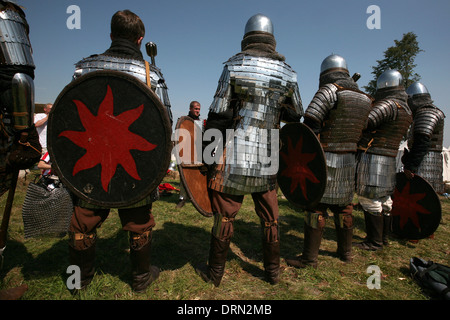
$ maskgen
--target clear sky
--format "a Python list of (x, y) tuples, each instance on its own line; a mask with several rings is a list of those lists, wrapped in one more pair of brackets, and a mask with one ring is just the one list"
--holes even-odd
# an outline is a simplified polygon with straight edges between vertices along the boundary
[[(415, 71), (421, 75), (421, 80), (428, 88), (436, 105), (447, 114), (447, 123), (450, 118), (450, 55), (450, 0), (419, 1), (415, 0), (344, 0), (340, 1), (260, 0), (130, 0), (126, 1), (110, 0), (17, 0), (24, 7), (31, 30), (30, 34), (36, 67), (35, 89), (36, 103), (54, 102), (60, 92), (70, 81), (77, 61), (92, 54), (104, 52), (110, 45), (110, 19), (117, 10), (129, 9), (140, 16), (146, 27), (144, 42), (152, 41), (158, 45), (156, 64), (162, 71), (168, 86), (174, 119), (187, 114), (190, 100), (198, 100), (202, 106), (201, 116), (206, 117), (224, 62), (231, 56), (240, 51), (240, 45), (247, 20), (256, 13), (266, 14), (272, 21), (277, 45), (277, 51), (286, 56), (286, 62), (292, 66), (298, 75), (298, 82), (305, 109), (317, 90), (320, 65), (324, 58), (333, 53), (341, 55), (346, 59), (351, 74), (358, 72), (363, 76), (358, 82), (361, 88), (373, 79), (372, 69), (383, 56), (384, 51), (408, 32), (414, 32), (423, 52), (419, 53), (415, 61), (417, 65)], [(380, 10), (380, 29), (369, 29), (367, 24), (374, 12), (366, 13), (370, 5), (376, 5)], [(73, 12), (67, 10), (72, 4), (80, 8), (80, 29), (69, 29), (66, 22), (73, 17)], [(450, 147), (450, 125), (446, 123), (444, 146)], [(150, 60), (142, 47), (145, 58)]]

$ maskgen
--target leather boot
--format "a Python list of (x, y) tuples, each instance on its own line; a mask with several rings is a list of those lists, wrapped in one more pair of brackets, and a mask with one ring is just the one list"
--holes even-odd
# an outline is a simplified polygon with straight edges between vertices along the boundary
[(219, 286), (224, 273), (227, 256), (230, 244), (230, 240), (222, 240), (218, 239), (212, 235), (211, 237), (208, 266), (201, 268), (203, 267), (196, 268), (196, 271), (205, 282), (212, 282), (216, 288)]
[(389, 214), (383, 214), (383, 230), (382, 241), (384, 246), (388, 246), (389, 244), (389, 238), (391, 233), (392, 227), (392, 216)]
[(264, 263), (265, 277), (268, 282), (273, 285), (279, 283), (280, 265), (280, 241), (271, 242), (263, 241), (263, 259)]
[(145, 291), (148, 286), (159, 277), (159, 268), (150, 264), (151, 240), (151, 232), (148, 231), (141, 235), (133, 233), (130, 234), (130, 255), (132, 275), (132, 289), (138, 293)]
[(340, 259), (341, 260), (346, 263), (350, 263), (352, 260), (352, 249), (353, 227), (353, 216), (350, 214), (334, 214), (334, 220), (337, 237), (337, 252)]
[(383, 215), (373, 215), (366, 211), (364, 211), (366, 230), (367, 235), (365, 240), (360, 243), (356, 243), (355, 246), (361, 249), (365, 250), (376, 251), (382, 249), (383, 245), (383, 239), (382, 241), (383, 233)]
[(96, 236), (95, 232), (90, 234), (73, 233), (69, 233), (70, 242), (69, 247), (69, 262), (71, 265), (75, 265), (79, 266), (80, 270), (80, 289), (86, 288), (88, 284), (92, 281), (95, 272), (95, 268), (94, 264), (95, 262), (96, 240)]
[(313, 228), (305, 223), (304, 226), (304, 247), (302, 256), (298, 259), (286, 259), (286, 263), (290, 266), (297, 268), (304, 268), (310, 266), (317, 268), (317, 262), (318, 254), (323, 234), (324, 227), (320, 226), (317, 228)]

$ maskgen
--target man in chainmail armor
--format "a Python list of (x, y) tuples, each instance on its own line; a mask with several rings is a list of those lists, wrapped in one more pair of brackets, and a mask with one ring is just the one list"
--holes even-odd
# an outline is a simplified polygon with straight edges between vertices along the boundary
[(304, 123), (312, 129), (318, 136), (325, 154), (327, 169), (327, 185), (319, 205), (306, 211), (304, 226), (304, 242), (303, 253), (299, 259), (285, 259), (288, 265), (298, 268), (303, 268), (307, 266), (317, 267), (319, 250), (325, 225), (325, 220), (328, 216), (328, 209), (333, 213), (337, 236), (337, 251), (340, 259), (345, 262), (351, 262), (351, 256), (353, 229), (353, 206), (352, 202), (354, 193), (357, 143), (361, 136), (366, 124), (371, 105), (371, 97), (361, 92), (355, 80), (350, 76), (345, 59), (339, 55), (333, 54), (323, 60), (320, 73), (319, 88), (305, 112)]
[[(96, 54), (77, 62), (74, 76), (74, 80), (84, 74), (97, 70), (118, 70), (132, 75), (144, 82), (156, 93), (165, 107), (170, 120), (172, 119), (166, 84), (159, 69), (145, 61), (141, 52), (140, 48), (145, 32), (144, 24), (138, 16), (129, 10), (115, 12), (111, 20), (111, 47), (102, 54)], [(137, 203), (125, 207), (117, 208), (124, 231), (129, 232), (129, 241), (132, 272), (132, 280), (131, 287), (136, 292), (143, 292), (159, 275), (159, 268), (150, 264), (150, 259), (152, 236), (152, 231), (155, 225), (155, 221), (152, 212), (152, 202), (158, 198), (154, 193)], [(69, 253), (70, 263), (79, 266), (81, 270), (81, 289), (85, 288), (91, 281), (94, 275), (95, 250), (97, 239), (96, 230), (109, 215), (110, 209), (94, 205), (80, 199), (75, 199), (75, 207), (69, 230)]]
[(373, 106), (368, 118), (368, 127), (358, 145), (360, 151), (358, 155), (357, 180), (356, 189), (360, 205), (363, 207), (367, 237), (363, 242), (354, 245), (359, 248), (366, 250), (378, 250), (388, 243), (388, 239), (391, 227), (391, 219), (392, 201), (391, 196), (395, 189), (396, 175), (396, 158), (401, 141), (405, 138), (409, 127), (412, 122), (412, 113), (407, 104), (407, 97), (403, 84), (403, 78), (397, 70), (387, 70), (377, 78), (377, 89)]
[[(229, 59), (225, 64), (214, 99), (210, 107), (205, 130), (216, 129), (221, 131), (225, 141), (222, 161), (210, 166), (208, 187), (211, 193), (212, 208), (214, 213), (214, 225), (212, 229), (208, 266), (195, 269), (204, 280), (218, 286), (222, 279), (233, 230), (234, 220), (246, 194), (251, 194), (255, 205), (255, 210), (260, 219), (263, 231), (262, 236), (264, 268), (267, 281), (273, 284), (279, 282), (280, 262), (280, 248), (278, 224), (278, 204), (276, 186), (276, 174), (279, 166), (268, 168), (266, 158), (272, 155), (278, 156), (278, 148), (272, 144), (271, 134), (279, 128), (280, 120), (288, 122), (298, 122), (303, 114), (303, 110), (295, 71), (285, 63), (285, 57), (276, 51), (276, 43), (273, 33), (273, 26), (269, 18), (258, 13), (249, 19), (246, 25), (243, 39), (241, 43), (242, 51)], [(233, 129), (233, 134), (226, 135), (227, 129)]]
[(445, 115), (441, 110), (434, 105), (427, 88), (421, 82), (416, 82), (409, 86), (406, 92), (408, 95), (408, 104), (413, 113), (414, 120), (408, 141), (408, 147), (402, 159), (405, 174), (410, 178), (415, 174), (419, 175), (430, 183), (438, 194), (442, 194), (444, 191), (443, 178), (442, 174), (443, 170), (443, 161), (442, 156), (444, 125)]

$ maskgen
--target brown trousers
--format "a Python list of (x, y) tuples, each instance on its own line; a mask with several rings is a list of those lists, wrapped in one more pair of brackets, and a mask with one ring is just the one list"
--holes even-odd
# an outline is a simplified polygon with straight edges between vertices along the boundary
[(333, 213), (335, 221), (340, 227), (345, 228), (353, 228), (353, 214), (352, 216), (353, 208), (353, 204), (343, 205), (342, 206), (338, 205), (330, 205), (320, 203), (314, 211), (317, 214), (322, 215), (322, 217), (327, 218), (328, 216), (328, 209)]
[[(142, 234), (150, 230), (156, 225), (152, 213), (152, 204), (151, 204), (140, 207), (123, 209), (118, 209), (118, 212), (123, 230), (139, 234)], [(110, 209), (89, 209), (78, 206), (75, 206), (74, 213), (72, 216), (70, 225), (69, 232), (85, 234), (90, 234), (102, 225), (110, 213)]]
[[(233, 222), (242, 204), (245, 195), (231, 195), (222, 193), (217, 191), (211, 190), (211, 196), (212, 209), (215, 215), (215, 222), (212, 233), (220, 240), (229, 240), (233, 234)], [(255, 206), (255, 211), (261, 221), (264, 231), (265, 242), (275, 242), (279, 240), (278, 227), (279, 210), (278, 209), (278, 202), (276, 190), (271, 190), (271, 191), (252, 193), (251, 195)]]

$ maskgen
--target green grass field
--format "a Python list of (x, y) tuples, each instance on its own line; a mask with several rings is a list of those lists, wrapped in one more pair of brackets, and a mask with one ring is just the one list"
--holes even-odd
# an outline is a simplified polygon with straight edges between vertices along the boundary
[[(430, 296), (419, 287), (409, 275), (409, 261), (413, 256), (449, 265), (450, 247), (450, 201), (442, 197), (443, 219), (433, 239), (424, 239), (416, 243), (392, 239), (389, 246), (378, 252), (368, 252), (357, 249), (353, 251), (354, 259), (351, 264), (345, 264), (336, 257), (336, 236), (332, 219), (328, 219), (320, 251), (318, 268), (298, 270), (287, 266), (284, 259), (301, 254), (303, 242), (303, 222), (304, 212), (294, 209), (283, 197), (279, 196), (282, 271), (280, 284), (272, 286), (263, 280), (262, 249), (260, 238), (260, 223), (254, 211), (251, 197), (246, 197), (235, 222), (235, 230), (223, 280), (219, 288), (203, 282), (195, 272), (194, 267), (207, 261), (210, 233), (213, 220), (198, 213), (191, 203), (187, 203), (180, 211), (175, 208), (178, 198), (178, 192), (162, 197), (152, 208), (157, 223), (153, 237), (152, 263), (161, 269), (160, 278), (141, 294), (135, 294), (130, 287), (130, 269), (127, 234), (122, 230), (116, 210), (112, 210), (110, 215), (98, 232), (96, 275), (88, 288), (77, 295), (72, 295), (66, 287), (68, 260), (68, 237), (47, 236), (39, 238), (25, 239), (21, 208), (29, 181), (19, 180), (9, 229), (9, 239), (4, 254), (4, 264), (0, 274), (0, 290), (12, 288), (25, 284), (29, 287), (21, 300), (247, 300), (429, 300)], [(371, 264), (379, 267), (382, 273), (380, 289), (368, 289), (367, 281), (371, 274), (366, 271)], [(355, 210), (354, 241), (361, 241), (365, 236), (363, 212)], [(168, 178), (163, 181), (168, 182), (178, 189), (180, 181)], [(2, 215), (7, 194), (2, 197), (1, 208)]]

